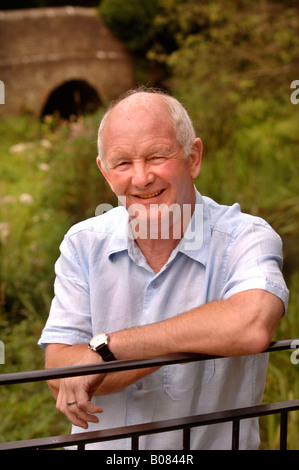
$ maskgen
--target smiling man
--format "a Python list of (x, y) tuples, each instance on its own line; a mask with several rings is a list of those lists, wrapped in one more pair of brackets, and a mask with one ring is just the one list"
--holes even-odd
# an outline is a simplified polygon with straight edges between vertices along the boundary
[[(182, 237), (189, 221), (181, 217), (186, 206), (190, 208), (189, 214), (193, 213), (196, 199), (193, 181), (198, 175), (200, 170), (202, 150), (202, 141), (194, 136), (190, 128), (188, 138), (190, 142), (186, 147), (187, 155), (184, 154), (184, 147), (177, 140), (173, 123), (169, 115), (169, 110), (160, 94), (141, 93), (121, 101), (118, 106), (114, 107), (103, 122), (100, 129), (99, 134), (104, 144), (101, 153), (97, 159), (98, 165), (114, 193), (120, 198), (124, 198), (126, 207), (132, 220), (137, 213), (139, 236), (137, 230), (136, 241), (147, 261), (154, 271), (158, 272), (167, 261), (171, 253)], [(163, 218), (168, 222), (169, 235), (164, 241), (161, 232)], [(157, 243), (150, 235), (153, 224), (159, 225)], [(172, 222), (168, 209), (172, 209)]]
[[(202, 141), (196, 137), (188, 113), (177, 100), (160, 92), (143, 89), (131, 91), (110, 107), (99, 127), (97, 164), (113, 191), (125, 205), (72, 227), (61, 244), (61, 255), (56, 264), (55, 295), (48, 320), (39, 343), (46, 351), (46, 368), (108, 361), (118, 359), (139, 359), (180, 352), (188, 352), (227, 356), (227, 358), (157, 368), (64, 379), (48, 382), (59, 409), (73, 423), (73, 433), (85, 429), (102, 429), (260, 404), (264, 388), (267, 368), (267, 354), (258, 354), (266, 349), (287, 306), (288, 292), (281, 273), (282, 249), (280, 238), (264, 220), (241, 213), (238, 203), (230, 207), (220, 205), (199, 193), (192, 182), (201, 173)], [(191, 449), (225, 449), (230, 447), (231, 423), (194, 429), (191, 434)], [(180, 449), (182, 444), (181, 431), (142, 437), (141, 449)], [(260, 444), (257, 420), (247, 420), (242, 423), (240, 434), (240, 448), (255, 449)], [(128, 449), (130, 440), (93, 444), (90, 448), (105, 449)], [(190, 245), (190, 234), (199, 238), (200, 243)]]

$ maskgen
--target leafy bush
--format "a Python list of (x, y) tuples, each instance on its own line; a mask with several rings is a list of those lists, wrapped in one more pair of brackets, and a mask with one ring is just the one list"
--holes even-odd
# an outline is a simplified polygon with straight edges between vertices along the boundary
[(158, 6), (158, 0), (126, 0), (125, 2), (121, 0), (103, 0), (100, 5), (100, 13), (103, 19), (111, 31), (123, 41), (124, 41), (128, 49), (132, 52), (140, 54), (144, 53), (149, 47), (152, 41), (154, 32), (153, 27), (153, 20), (157, 12)]
[(20, 117), (5, 119), (0, 122), (0, 133), (7, 137), (1, 142), (0, 153), (3, 178), (1, 182), (0, 231), (0, 252), (1, 256), (0, 285), (0, 309), (8, 313), (12, 318), (34, 312), (35, 317), (46, 318), (53, 293), (54, 264), (59, 254), (59, 246), (65, 232), (74, 223), (94, 215), (97, 205), (103, 202), (112, 202), (114, 199), (96, 165), (96, 140), (98, 116), (77, 123), (59, 126), (53, 131), (53, 119), (46, 123), (40, 123), (27, 117)]

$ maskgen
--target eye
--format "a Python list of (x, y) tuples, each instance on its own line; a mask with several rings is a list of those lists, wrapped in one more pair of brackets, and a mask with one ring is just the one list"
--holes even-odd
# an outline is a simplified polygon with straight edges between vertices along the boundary
[(125, 168), (129, 165), (129, 162), (127, 161), (122, 161), (118, 163), (117, 163), (114, 168), (118, 169)]
[(159, 163), (165, 160), (166, 157), (157, 155), (153, 156), (149, 159), (150, 161)]

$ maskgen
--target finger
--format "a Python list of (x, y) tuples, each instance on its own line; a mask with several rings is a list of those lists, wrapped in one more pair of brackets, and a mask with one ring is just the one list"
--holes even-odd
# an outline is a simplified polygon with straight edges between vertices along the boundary
[(75, 425), (84, 428), (82, 429), (87, 429), (88, 427), (88, 422), (97, 423), (99, 422), (99, 418), (94, 414), (90, 414), (85, 411), (85, 410), (79, 408), (79, 406), (76, 410), (75, 408), (74, 411), (68, 415), (68, 419)]
[(104, 409), (99, 406), (94, 404), (90, 401), (85, 401), (87, 402), (79, 402), (78, 405), (79, 408), (85, 410), (87, 413), (92, 414), (102, 413)]
[(88, 429), (88, 422), (92, 422), (95, 423), (99, 422), (99, 418), (96, 415), (96, 413), (102, 413), (103, 409), (99, 406), (95, 405), (89, 401), (85, 401), (81, 403), (74, 400), (70, 401), (65, 405), (65, 403), (59, 408), (62, 413), (68, 418), (71, 423), (84, 428), (84, 429)]
[(61, 381), (56, 404), (56, 408), (64, 414), (68, 418), (71, 423), (86, 429), (88, 428), (88, 422), (92, 422), (96, 423), (100, 420), (94, 415), (103, 411), (101, 407), (96, 405), (91, 402), (91, 396), (86, 390), (85, 384), (81, 384), (79, 389), (76, 379), (65, 379)]

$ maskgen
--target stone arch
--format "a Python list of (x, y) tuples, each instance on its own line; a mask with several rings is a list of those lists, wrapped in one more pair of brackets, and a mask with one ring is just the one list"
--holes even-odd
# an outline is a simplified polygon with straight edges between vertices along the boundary
[[(52, 93), (66, 82), (76, 81), (83, 82), (93, 89), (104, 106), (134, 85), (134, 66), (132, 58), (126, 51), (124, 46), (106, 27), (96, 10), (92, 8), (65, 6), (67, 7), (40, 8), (6, 11), (0, 11), (0, 77), (2, 85), (2, 95), (5, 87), (5, 105), (0, 105), (0, 117), (25, 112), (40, 117)], [(79, 85), (79, 92), (85, 96), (83, 83)], [(71, 85), (66, 88), (67, 92)]]
[(41, 112), (41, 116), (57, 113), (63, 118), (67, 119), (81, 115), (85, 113), (94, 112), (103, 104), (96, 89), (85, 80), (81, 79), (74, 79), (72, 80), (68, 80), (62, 83), (50, 91)]

